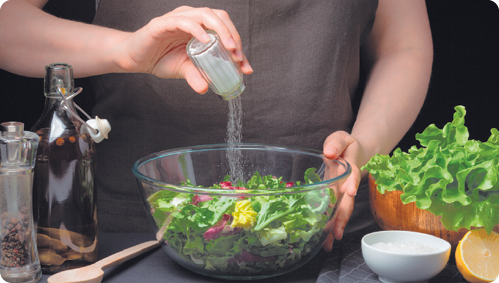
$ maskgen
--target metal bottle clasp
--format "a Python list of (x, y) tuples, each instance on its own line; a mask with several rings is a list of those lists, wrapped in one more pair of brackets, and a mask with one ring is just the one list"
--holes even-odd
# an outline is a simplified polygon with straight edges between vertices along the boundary
[[(73, 112), (69, 106), (69, 102), (68, 99), (72, 99), (82, 91), (82, 87), (80, 87), (76, 88), (74, 92), (66, 98), (64, 94), (67, 91), (59, 86), (57, 88), (59, 94), (62, 98), (61, 104), (60, 105), (66, 109), (71, 115), (83, 124), (95, 135), (96, 135), (100, 132), (96, 129), (95, 129), (89, 125), (82, 119), (81, 119), (77, 113)], [(88, 118), (89, 120), (92, 119), (85, 111), (74, 102), (73, 101), (74, 106)]]

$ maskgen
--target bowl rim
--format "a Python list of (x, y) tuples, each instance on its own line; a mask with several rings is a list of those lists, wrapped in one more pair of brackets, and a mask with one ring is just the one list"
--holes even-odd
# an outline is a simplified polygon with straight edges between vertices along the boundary
[[(340, 157), (336, 159), (328, 159), (321, 151), (313, 149), (291, 146), (284, 146), (254, 143), (240, 143), (236, 144), (226, 143), (215, 144), (199, 145), (163, 150), (149, 154), (137, 160), (132, 167), (132, 171), (137, 179), (143, 182), (181, 193), (190, 193), (212, 195), (248, 196), (248, 194), (259, 195), (272, 195), (276, 193), (283, 194), (287, 193), (291, 194), (322, 189), (334, 183), (347, 178), (352, 173), (352, 166), (344, 159)], [(159, 181), (146, 176), (139, 171), (139, 166), (145, 163), (164, 157), (183, 153), (219, 150), (226, 150), (230, 145), (245, 150), (249, 149), (267, 151), (271, 150), (283, 152), (292, 152), (310, 155), (329, 160), (336, 163), (346, 169), (343, 173), (333, 178), (310, 184), (295, 186), (288, 188), (241, 190), (213, 189), (213, 188), (183, 186)]]
[[(437, 255), (447, 253), (451, 248), (451, 244), (447, 241), (441, 238), (429, 234), (418, 232), (413, 231), (393, 230), (385, 230), (381, 231), (377, 231), (369, 233), (363, 236), (361, 240), (362, 248), (367, 248), (383, 254), (395, 255), (402, 257), (425, 257), (431, 255)], [(418, 235), (418, 237), (425, 237), (434, 239), (434, 240), (442, 243), (438, 246), (445, 246), (445, 248), (434, 252), (426, 253), (402, 253), (383, 250), (372, 246), (373, 245), (366, 242), (366, 238), (371, 237), (377, 234), (409, 234)]]

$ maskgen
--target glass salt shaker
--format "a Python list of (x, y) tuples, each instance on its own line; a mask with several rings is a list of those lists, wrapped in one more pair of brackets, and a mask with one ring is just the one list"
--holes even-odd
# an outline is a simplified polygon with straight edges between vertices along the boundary
[(238, 65), (233, 61), (230, 53), (223, 46), (217, 33), (211, 29), (206, 31), (211, 39), (210, 43), (203, 43), (193, 37), (189, 42), (186, 48), (187, 53), (193, 63), (208, 83), (211, 89), (225, 100), (230, 100), (240, 95), (244, 91), (245, 87), (242, 73)]
[(34, 132), (24, 131), (24, 124), (20, 122), (5, 122), (0, 125), (0, 204), (1, 226), (1, 245), (0, 268), (1, 277), (8, 282), (37, 282), (41, 277), (41, 268), (37, 251), (32, 211), (32, 190), (36, 151), (39, 143), (39, 137)]

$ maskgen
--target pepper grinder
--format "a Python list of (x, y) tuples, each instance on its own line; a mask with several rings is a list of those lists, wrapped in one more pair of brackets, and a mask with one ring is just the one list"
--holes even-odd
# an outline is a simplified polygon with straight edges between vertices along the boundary
[(39, 141), (39, 137), (34, 132), (24, 131), (24, 124), (20, 122), (5, 122), (0, 125), (0, 206), (1, 228), (1, 245), (0, 268), (1, 277), (8, 282), (37, 282), (41, 277), (41, 269), (36, 246), (36, 240), (32, 212), (32, 187), (36, 153)]

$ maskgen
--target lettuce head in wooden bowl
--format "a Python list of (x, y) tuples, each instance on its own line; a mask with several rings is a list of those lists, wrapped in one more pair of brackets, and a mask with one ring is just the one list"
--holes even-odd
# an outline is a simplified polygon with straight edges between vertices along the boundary
[(448, 123), (441, 130), (432, 124), (416, 136), (422, 147), (413, 146), (405, 153), (399, 147), (390, 155), (375, 155), (362, 169), (370, 172), (370, 192), (371, 210), (379, 227), (386, 230), (407, 230), (431, 234), (449, 241), (454, 249), (460, 240), (469, 229), (484, 227), (489, 234), (492, 230), (499, 231), (499, 131), (493, 127), (490, 138), (485, 142), (469, 139), (469, 132), (464, 124), (465, 106), (456, 106), (453, 121)]

